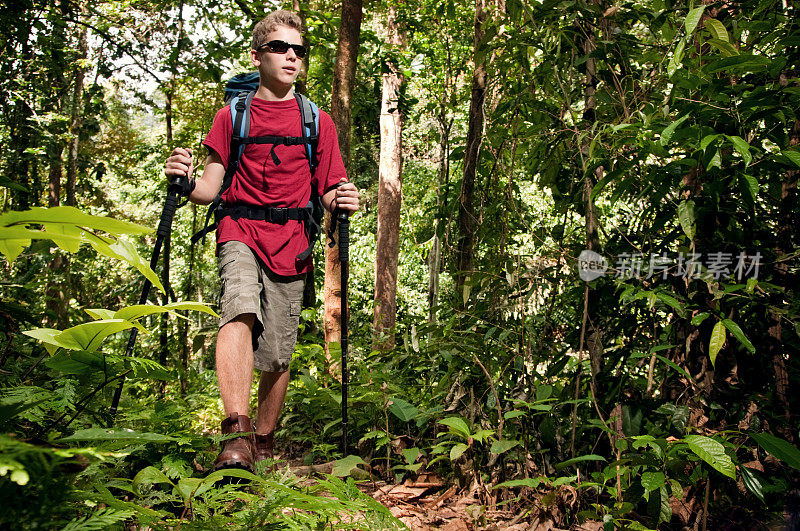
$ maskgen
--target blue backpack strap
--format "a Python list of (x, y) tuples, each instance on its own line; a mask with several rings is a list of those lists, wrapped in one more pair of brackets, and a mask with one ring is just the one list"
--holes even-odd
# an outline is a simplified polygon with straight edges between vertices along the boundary
[[(295, 93), (295, 98), (299, 106), (301, 117), (303, 138), (310, 141), (305, 144), (306, 154), (309, 164), (312, 177), (318, 165), (316, 152), (318, 143), (319, 121), (319, 108), (305, 96), (301, 94)], [(312, 186), (310, 202), (306, 205), (307, 218), (305, 222), (305, 229), (309, 247), (297, 256), (298, 261), (303, 261), (311, 255), (315, 243), (321, 230), (321, 221), (324, 213), (321, 200), (316, 191)]]
[(230, 111), (232, 123), (232, 132), (230, 140), (230, 149), (228, 163), (219, 192), (208, 208), (204, 228), (191, 237), (193, 243), (202, 238), (205, 244), (205, 236), (216, 229), (217, 223), (210, 224), (210, 220), (221, 206), (223, 193), (231, 186), (234, 175), (238, 169), (245, 145), (243, 140), (249, 136), (250, 122), (250, 106), (256, 91), (241, 92), (232, 97), (230, 101)]
[(295, 93), (295, 98), (299, 107), (303, 126), (302, 129), (303, 138), (308, 138), (312, 140), (306, 144), (306, 155), (308, 159), (312, 175), (313, 175), (318, 164), (316, 153), (318, 140), (319, 122), (319, 108), (305, 96), (301, 94)]

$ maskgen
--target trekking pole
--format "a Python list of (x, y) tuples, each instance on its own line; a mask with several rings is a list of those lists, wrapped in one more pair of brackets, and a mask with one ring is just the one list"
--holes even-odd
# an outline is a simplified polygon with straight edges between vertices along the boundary
[(347, 364), (348, 342), (348, 324), (349, 320), (348, 309), (349, 248), (349, 219), (347, 213), (337, 208), (335, 214), (339, 227), (339, 257), (341, 272), (341, 313), (340, 317), (341, 329), (342, 379), (342, 432), (341, 451), (343, 457), (347, 455), (348, 423), (348, 369)]
[[(168, 260), (169, 246), (168, 240), (171, 233), (174, 216), (177, 209), (180, 205), (178, 203), (181, 196), (181, 192), (184, 188), (182, 182), (185, 177), (179, 177), (172, 180), (167, 189), (167, 196), (165, 200), (156, 234), (157, 236), (150, 262), (150, 269), (155, 271), (161, 252), (162, 247), (166, 241), (165, 254), (165, 264)], [(119, 384), (115, 391), (110, 410), (111, 416), (109, 427), (113, 426), (124, 385), (124, 375), (120, 380)], [(133, 353), (134, 346), (138, 335), (138, 328), (134, 327), (131, 330), (125, 354), (129, 358)], [(150, 280), (146, 278), (138, 304), (146, 304), (152, 284)], [(165, 284), (164, 289), (170, 289)]]

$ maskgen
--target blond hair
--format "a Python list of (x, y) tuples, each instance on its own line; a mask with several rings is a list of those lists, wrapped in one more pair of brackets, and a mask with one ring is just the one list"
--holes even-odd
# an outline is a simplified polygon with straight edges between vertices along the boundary
[(252, 50), (257, 50), (259, 46), (265, 43), (268, 35), (277, 29), (278, 26), (282, 26), (297, 30), (298, 32), (303, 33), (303, 25), (302, 20), (295, 12), (286, 10), (278, 10), (271, 13), (266, 17), (254, 26), (251, 45)]

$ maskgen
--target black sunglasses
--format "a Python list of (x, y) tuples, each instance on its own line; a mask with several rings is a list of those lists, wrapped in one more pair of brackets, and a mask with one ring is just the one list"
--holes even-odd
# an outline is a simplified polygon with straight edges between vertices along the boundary
[(256, 50), (260, 52), (266, 49), (267, 50), (273, 53), (284, 54), (291, 48), (297, 57), (303, 59), (308, 51), (303, 45), (291, 44), (281, 40), (273, 40), (261, 45)]

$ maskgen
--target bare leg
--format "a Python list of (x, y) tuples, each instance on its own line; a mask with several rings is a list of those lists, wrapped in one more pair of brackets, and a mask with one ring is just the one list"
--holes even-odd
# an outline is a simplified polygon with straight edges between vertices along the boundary
[(254, 323), (254, 314), (243, 314), (223, 325), (218, 332), (216, 352), (216, 363), (220, 394), (223, 402), (226, 418), (235, 412), (241, 415), (249, 416), (249, 403), (253, 372), (252, 330)]
[(285, 397), (287, 391), (289, 379), (289, 371), (279, 372), (270, 372), (262, 371), (259, 384), (258, 401), (258, 413), (256, 431), (259, 434), (267, 434), (272, 433), (275, 429)]

